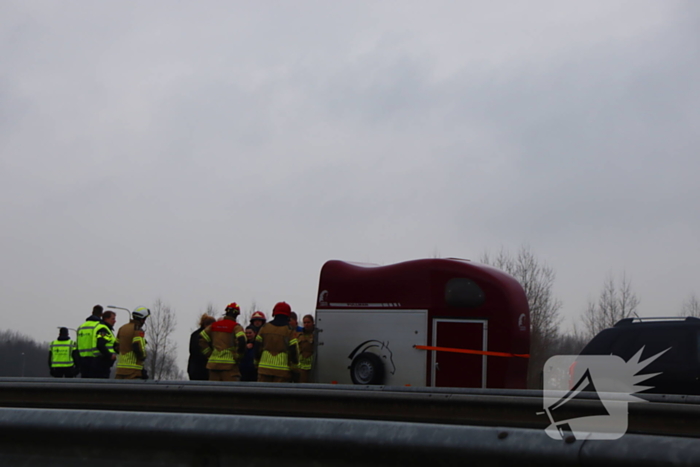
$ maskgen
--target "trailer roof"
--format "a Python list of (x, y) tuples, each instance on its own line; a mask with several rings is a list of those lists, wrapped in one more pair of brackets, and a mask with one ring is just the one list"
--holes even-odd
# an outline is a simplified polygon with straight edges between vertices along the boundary
[(330, 260), (322, 267), (319, 285), (318, 304), (320, 308), (340, 306), (395, 308), (428, 307), (445, 294), (444, 290), (445, 282), (451, 278), (461, 278), (468, 279), (481, 288), (494, 292), (522, 294), (522, 287), (513, 277), (498, 269), (464, 259), (450, 258), (430, 258), (413, 260), (387, 265), (348, 262), (337, 260)]

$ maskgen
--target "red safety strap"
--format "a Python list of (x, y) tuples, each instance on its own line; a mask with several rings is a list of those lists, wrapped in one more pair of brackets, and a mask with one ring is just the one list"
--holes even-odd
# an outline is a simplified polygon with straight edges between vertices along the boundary
[(449, 352), (470, 354), (477, 355), (482, 355), (504, 357), (511, 357), (530, 358), (530, 354), (517, 354), (501, 352), (483, 351), (462, 349), (427, 346), (415, 345), (414, 348), (421, 350), (428, 350)]

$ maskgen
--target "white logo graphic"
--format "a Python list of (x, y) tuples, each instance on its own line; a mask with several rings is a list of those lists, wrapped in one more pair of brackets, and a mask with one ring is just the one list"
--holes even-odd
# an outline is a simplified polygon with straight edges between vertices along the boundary
[[(633, 402), (647, 402), (633, 394), (648, 389), (654, 386), (639, 386), (639, 384), (662, 373), (639, 374), (649, 364), (665, 353), (667, 349), (640, 362), (643, 347), (627, 362), (615, 355), (597, 356), (554, 356), (547, 360), (544, 370), (543, 408), (551, 424), (544, 430), (551, 438), (558, 439), (573, 435), (576, 439), (607, 440), (619, 439), (626, 433), (628, 426), (628, 403)], [(572, 417), (571, 400), (586, 401), (578, 405), (586, 414)]]
[(519, 316), (518, 320), (518, 324), (520, 331), (525, 331), (527, 328), (525, 323), (526, 317), (525, 313), (523, 313)]
[(318, 299), (318, 303), (321, 304), (326, 305), (327, 298), (328, 292), (327, 290), (322, 290), (324, 291), (320, 292)]

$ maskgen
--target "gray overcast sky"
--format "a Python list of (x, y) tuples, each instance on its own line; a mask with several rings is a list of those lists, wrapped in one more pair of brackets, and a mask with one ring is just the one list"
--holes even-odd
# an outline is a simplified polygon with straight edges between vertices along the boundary
[(0, 229), (2, 326), (47, 341), (55, 338), (57, 326), (79, 326), (95, 303), (135, 307), (161, 298), (178, 312), (179, 362), (185, 362), (187, 336), (209, 301), (219, 308), (233, 300), (247, 308), (254, 300), (267, 315), (275, 302), (286, 299), (300, 314), (314, 310), (319, 269), (329, 258), (385, 264), (435, 255), (478, 259), (483, 252), (526, 245), (557, 272), (556, 291), (569, 327), (600, 290), (607, 275), (625, 272), (640, 300), (641, 315), (675, 315), (691, 293), (700, 294), (696, 268), (700, 261), (700, 185), (700, 2), (690, 1), (440, 1), (328, 2), (4, 1), (0, 3)]

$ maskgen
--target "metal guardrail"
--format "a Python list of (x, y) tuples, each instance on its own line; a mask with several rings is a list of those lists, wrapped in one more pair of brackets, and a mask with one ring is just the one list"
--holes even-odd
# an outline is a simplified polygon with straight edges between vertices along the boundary
[[(0, 407), (88, 410), (244, 415), (386, 421), (451, 425), (522, 428), (542, 430), (549, 425), (548, 417), (536, 414), (542, 411), (542, 394), (538, 391), (462, 389), (332, 385), (150, 381), (72, 380), (2, 378), (0, 382)], [(651, 435), (700, 437), (700, 398), (696, 396), (649, 396), (650, 403), (633, 403), (629, 405), (629, 433)], [(584, 416), (595, 401), (575, 400), (558, 412), (566, 419)]]
[(288, 467), (331, 466), (461, 466), (605, 466), (700, 465), (700, 444), (695, 439), (637, 435), (627, 435), (616, 441), (559, 441), (551, 439), (541, 430), (356, 420), (198, 414), (3, 408), (0, 412), (0, 465), (93, 467), (123, 465), (174, 466), (283, 466)]

